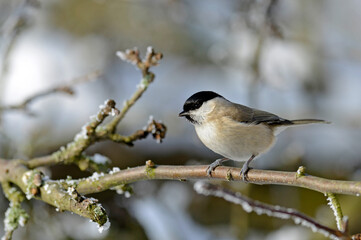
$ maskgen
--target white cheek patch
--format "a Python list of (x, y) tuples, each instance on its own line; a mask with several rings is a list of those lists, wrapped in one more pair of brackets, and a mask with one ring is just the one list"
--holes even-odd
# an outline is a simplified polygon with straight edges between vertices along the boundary
[(215, 104), (211, 101), (206, 101), (208, 102), (204, 102), (200, 108), (195, 110), (190, 111), (190, 115), (192, 119), (194, 119), (197, 123), (201, 123), (206, 119), (208, 114), (212, 112), (215, 106)]

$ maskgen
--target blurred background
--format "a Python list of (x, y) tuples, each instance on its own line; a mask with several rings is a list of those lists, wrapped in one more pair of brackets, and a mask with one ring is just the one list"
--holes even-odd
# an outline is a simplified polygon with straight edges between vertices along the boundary
[[(331, 179), (361, 180), (361, 24), (361, 2), (356, 0), (339, 1), (335, 0), (300, 1), (270, 0), (229, 0), (225, 1), (207, 0), (194, 1), (188, 0), (118, 0), (54, 0), (42, 1), (0, 0), (0, 105), (4, 106), (18, 103), (38, 92), (57, 86), (70, 83), (73, 79), (99, 70), (103, 74), (95, 81), (74, 85), (75, 95), (69, 96), (59, 93), (36, 100), (29, 105), (28, 111), (6, 111), (1, 113), (0, 132), (0, 158), (28, 158), (49, 154), (69, 142), (107, 98), (115, 99), (119, 107), (135, 90), (141, 75), (131, 64), (120, 61), (115, 51), (136, 47), (144, 54), (148, 45), (165, 55), (160, 65), (151, 69), (156, 75), (155, 81), (119, 125), (118, 132), (126, 135), (145, 126), (150, 115), (166, 124), (168, 129), (165, 141), (160, 145), (150, 138), (138, 142), (131, 148), (109, 142), (99, 143), (89, 149), (87, 153), (100, 153), (110, 158), (115, 166), (122, 168), (142, 165), (150, 158), (157, 164), (208, 164), (219, 158), (199, 141), (191, 124), (178, 117), (184, 102), (192, 94), (201, 90), (212, 90), (233, 101), (275, 113), (285, 118), (319, 118), (331, 121), (333, 125), (316, 125), (291, 129), (283, 132), (272, 150), (252, 163), (254, 168), (294, 171), (301, 165), (305, 166), (307, 173)], [(96, 195), (107, 211), (112, 225), (110, 229), (100, 234), (95, 224), (78, 216), (67, 213), (57, 213), (54, 208), (35, 200), (23, 204), (31, 217), (29, 224), (15, 232), (14, 239), (148, 239), (153, 240), (268, 239), (324, 239), (321, 235), (287, 221), (246, 213), (239, 207), (216, 198), (199, 196), (192, 189), (192, 182), (149, 181), (132, 184), (135, 192), (129, 199), (110, 190)], [(221, 183), (256, 200), (297, 209), (336, 229), (335, 219), (323, 195), (309, 190), (282, 186), (263, 186), (239, 183)], [(351, 233), (361, 232), (360, 198), (348, 196), (338, 196), (345, 215), (349, 216)], [(55, 180), (70, 175), (74, 178), (88, 176), (72, 166), (54, 166), (46, 172)], [(8, 204), (4, 196), (0, 196), (0, 234), (3, 234), (3, 217)]]

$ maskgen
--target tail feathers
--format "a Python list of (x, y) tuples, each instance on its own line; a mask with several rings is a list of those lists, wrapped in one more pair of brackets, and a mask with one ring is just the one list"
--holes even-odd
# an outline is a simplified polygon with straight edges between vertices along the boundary
[(293, 120), (289, 121), (292, 123), (289, 125), (295, 125), (310, 124), (315, 123), (330, 124), (331, 122), (323, 120), (317, 119), (300, 119), (296, 120)]
[(297, 125), (310, 124), (317, 123), (326, 124), (330, 124), (331, 122), (323, 120), (315, 119), (299, 119), (295, 120), (285, 120), (283, 124), (277, 125), (274, 130), (274, 134), (277, 135), (285, 129), (289, 127), (291, 127)]

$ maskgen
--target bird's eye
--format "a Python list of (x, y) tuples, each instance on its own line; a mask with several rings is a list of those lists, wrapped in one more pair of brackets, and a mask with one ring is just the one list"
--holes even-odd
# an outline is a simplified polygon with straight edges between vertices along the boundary
[(201, 104), (200, 102), (196, 102), (194, 105), (195, 110), (196, 109), (200, 108)]

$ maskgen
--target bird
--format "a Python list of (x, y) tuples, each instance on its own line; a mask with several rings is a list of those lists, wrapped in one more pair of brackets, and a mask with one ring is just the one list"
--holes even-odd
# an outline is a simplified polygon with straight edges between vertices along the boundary
[(213, 171), (225, 161), (231, 160), (245, 162), (242, 167), (240, 174), (243, 180), (247, 182), (248, 180), (247, 174), (250, 169), (249, 165), (256, 157), (269, 151), (275, 143), (276, 137), (281, 131), (289, 127), (307, 124), (318, 123), (327, 124), (331, 122), (319, 119), (306, 119), (288, 120), (271, 113), (231, 102), (219, 94), (212, 91), (201, 91), (194, 94), (187, 99), (183, 106), (183, 111), (179, 113), (179, 117), (184, 117), (194, 125), (196, 133), (203, 144), (214, 152), (224, 157), (218, 159), (208, 166), (206, 171), (208, 176), (211, 176)]

